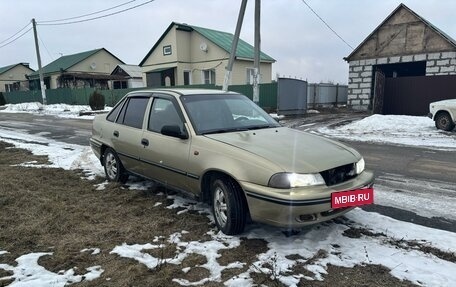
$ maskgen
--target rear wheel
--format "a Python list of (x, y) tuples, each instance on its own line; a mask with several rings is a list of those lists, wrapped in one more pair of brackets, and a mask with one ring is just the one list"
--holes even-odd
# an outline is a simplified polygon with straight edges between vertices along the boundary
[(104, 156), (104, 167), (106, 178), (110, 181), (125, 183), (126, 182), (128, 178), (128, 174), (125, 170), (117, 154), (113, 149), (109, 148), (108, 147), (105, 151)]
[(216, 225), (222, 232), (228, 235), (235, 235), (243, 232), (246, 222), (247, 209), (245, 199), (242, 190), (235, 181), (227, 177), (218, 177), (213, 180), (211, 184), (212, 208)]
[(435, 119), (435, 124), (438, 129), (441, 129), (446, 131), (450, 131), (454, 129), (455, 125), (452, 120), (450, 115), (446, 112), (442, 112), (438, 114)]

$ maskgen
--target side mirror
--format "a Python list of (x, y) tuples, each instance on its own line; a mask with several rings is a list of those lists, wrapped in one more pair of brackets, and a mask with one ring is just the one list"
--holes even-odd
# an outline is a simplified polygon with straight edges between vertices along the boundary
[(182, 132), (180, 127), (177, 125), (164, 125), (161, 130), (161, 134), (168, 136), (174, 137), (182, 139), (187, 139), (189, 138), (187, 133), (186, 132)]

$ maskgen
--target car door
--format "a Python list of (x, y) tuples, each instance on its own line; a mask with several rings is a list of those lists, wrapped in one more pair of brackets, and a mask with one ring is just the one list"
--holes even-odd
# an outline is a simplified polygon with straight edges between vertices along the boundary
[[(184, 118), (175, 98), (165, 95), (154, 95), (149, 114), (147, 126), (143, 134), (143, 148), (140, 153), (141, 161), (145, 162), (148, 167), (140, 172), (150, 178), (158, 180), (166, 185), (170, 185), (176, 188), (186, 190), (188, 185), (189, 178), (187, 174), (191, 138), (188, 137), (188, 133), (185, 128)], [(163, 127), (174, 127), (187, 136), (187, 138), (181, 138), (175, 135), (167, 135), (163, 134)]]
[(112, 144), (114, 149), (117, 153), (125, 168), (129, 171), (137, 173), (141, 170), (140, 153), (143, 147), (141, 142), (142, 138), (145, 113), (151, 96), (143, 95), (136, 95), (128, 98), (124, 104), (116, 120), (116, 124), (112, 125), (112, 130), (107, 131), (112, 140)]

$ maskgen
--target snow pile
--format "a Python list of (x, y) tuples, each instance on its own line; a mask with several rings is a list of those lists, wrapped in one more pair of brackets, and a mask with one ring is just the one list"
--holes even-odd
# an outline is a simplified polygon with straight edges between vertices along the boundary
[(48, 286), (63, 287), (75, 283), (80, 282), (83, 280), (91, 281), (101, 276), (104, 271), (100, 266), (93, 266), (85, 269), (89, 272), (82, 275), (75, 275), (75, 270), (72, 268), (67, 271), (63, 270), (58, 273), (54, 273), (46, 269), (38, 264), (39, 258), (43, 256), (51, 256), (53, 253), (32, 253), (23, 255), (16, 259), (17, 265), (13, 266), (6, 264), (0, 264), (0, 269), (12, 272), (13, 275), (4, 277), (0, 277), (0, 281), (13, 279), (14, 280), (9, 286), (13, 287), (16, 286)]
[[(28, 113), (44, 115), (50, 115), (62, 118), (74, 118), (89, 119), (93, 119), (94, 116), (80, 116), (80, 112), (91, 112), (90, 106), (82, 105), (55, 104), (47, 105), (43, 105), (38, 102), (30, 102), (32, 103), (10, 104), (6, 105), (6, 108), (0, 111), (0, 112), (11, 113)], [(111, 107), (105, 107), (104, 111), (107, 112), (111, 110)]]
[(333, 137), (355, 141), (372, 142), (379, 142), (413, 146), (426, 147), (444, 149), (456, 149), (456, 141), (452, 133), (444, 132), (436, 129), (432, 120), (426, 117), (393, 115), (373, 115), (359, 121), (342, 126), (336, 127), (324, 127), (317, 129), (317, 132)]

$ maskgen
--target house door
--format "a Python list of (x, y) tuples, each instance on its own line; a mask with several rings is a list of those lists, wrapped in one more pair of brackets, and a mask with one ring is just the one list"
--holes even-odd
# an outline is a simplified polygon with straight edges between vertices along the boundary
[(373, 104), (372, 113), (375, 114), (382, 114), (383, 110), (384, 99), (385, 87), (385, 77), (384, 73), (380, 70), (375, 71), (374, 90)]

